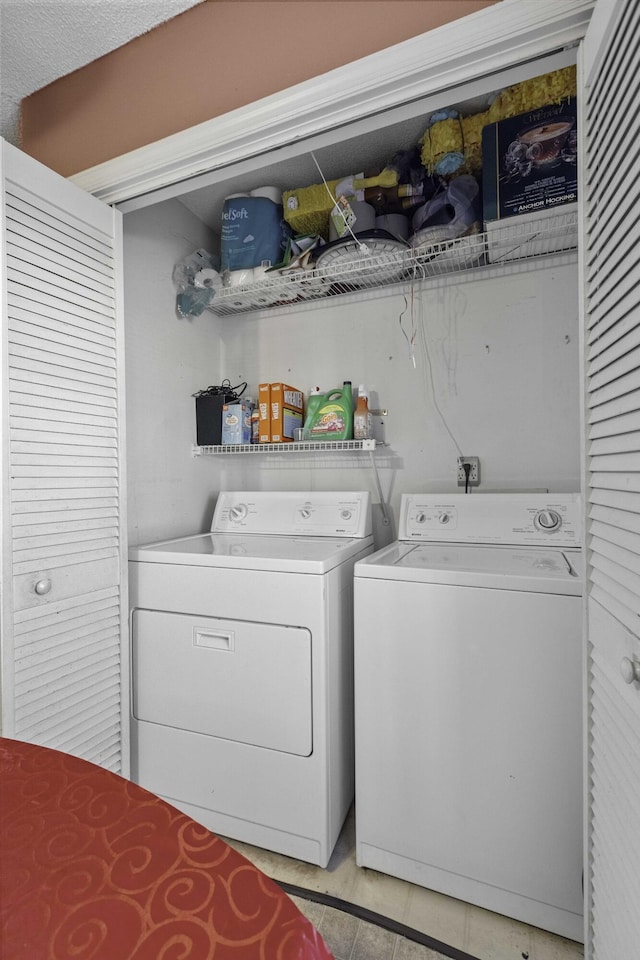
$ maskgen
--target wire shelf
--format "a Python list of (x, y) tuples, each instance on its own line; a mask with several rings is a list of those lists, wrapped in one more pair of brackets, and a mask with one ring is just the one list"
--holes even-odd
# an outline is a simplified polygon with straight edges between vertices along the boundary
[(358, 440), (312, 441), (269, 443), (224, 444), (203, 446), (194, 445), (192, 451), (194, 456), (207, 455), (251, 454), (256, 455), (311, 452), (316, 453), (326, 453), (364, 451), (373, 451), (378, 446), (385, 446), (381, 442), (374, 439)]
[(200, 448), (197, 444), (193, 445), (193, 457), (208, 456), (219, 456), (223, 454), (229, 454), (250, 453), (255, 454), (278, 453), (340, 453), (346, 451), (362, 450), (369, 451), (385, 445), (378, 440), (301, 440), (300, 442), (282, 443), (222, 443)]
[(376, 464), (375, 449), (387, 445), (374, 439), (358, 440), (311, 441), (252, 444), (227, 444), (203, 446), (194, 445), (191, 450), (194, 457), (205, 455), (229, 455), (248, 454), (253, 455), (309, 453), (363, 452), (368, 453), (369, 462), (376, 486), (384, 525), (390, 525), (391, 519), (381, 485)]
[(379, 253), (371, 244), (363, 255), (353, 256), (354, 244), (342, 263), (335, 258), (330, 265), (319, 264), (316, 268), (289, 273), (281, 272), (250, 285), (220, 288), (208, 310), (222, 317), (295, 304), (299, 306), (333, 296), (426, 280), (456, 273), (462, 274), (479, 267), (498, 266), (576, 249), (578, 244), (578, 225), (577, 210), (573, 205), (570, 211), (543, 216), (537, 215), (487, 223), (487, 231), (439, 243), (392, 248)]

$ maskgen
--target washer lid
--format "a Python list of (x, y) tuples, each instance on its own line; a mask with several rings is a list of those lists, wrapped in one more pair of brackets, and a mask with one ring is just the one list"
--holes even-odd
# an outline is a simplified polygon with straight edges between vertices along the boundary
[(207, 533), (130, 548), (129, 561), (140, 562), (167, 563), (186, 566), (208, 566), (214, 568), (230, 568), (297, 573), (322, 574), (372, 548), (373, 536), (356, 538), (287, 536), (268, 536), (241, 534)]
[(456, 544), (426, 544), (416, 545), (398, 542), (359, 561), (355, 568), (355, 576), (360, 577), (429, 583), (574, 595), (580, 595), (582, 591), (582, 559), (580, 551), (526, 547), (460, 545)]

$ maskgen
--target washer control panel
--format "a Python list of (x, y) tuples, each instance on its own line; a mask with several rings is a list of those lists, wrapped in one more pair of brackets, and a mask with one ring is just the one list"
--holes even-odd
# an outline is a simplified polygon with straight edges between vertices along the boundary
[(441, 541), (465, 543), (538, 544), (579, 547), (581, 543), (581, 510), (579, 494), (484, 494), (464, 495), (403, 494), (401, 504), (399, 539), (411, 541)]
[(305, 535), (355, 538), (369, 536), (372, 531), (370, 492), (228, 492), (219, 493), (210, 530), (220, 533), (239, 533), (292, 536)]

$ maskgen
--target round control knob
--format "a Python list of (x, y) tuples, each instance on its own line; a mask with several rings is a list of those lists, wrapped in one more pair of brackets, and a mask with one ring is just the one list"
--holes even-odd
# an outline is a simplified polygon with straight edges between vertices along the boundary
[(341, 519), (346, 520), (350, 520), (352, 516), (352, 512), (350, 509), (346, 508), (341, 511)]
[(438, 521), (439, 523), (444, 525), (449, 523), (451, 519), (451, 515), (445, 512), (442, 512), (438, 517)]
[(620, 666), (621, 674), (625, 683), (630, 684), (636, 682), (640, 682), (640, 662), (639, 662), (628, 657), (623, 657)]
[(539, 530), (546, 532), (555, 532), (562, 526), (562, 519), (560, 515), (557, 511), (550, 509), (546, 509), (538, 512), (536, 515), (534, 523)]
[(247, 514), (247, 508), (245, 504), (236, 504), (231, 507), (229, 513), (230, 519), (235, 522), (239, 522), (245, 518)]
[(305, 504), (300, 508), (299, 513), (301, 518), (306, 520), (311, 518), (312, 513), (311, 504)]
[(424, 512), (420, 512), (416, 514), (415, 521), (416, 523), (421, 524), (425, 523), (426, 519), (426, 516)]
[(42, 596), (48, 594), (51, 589), (52, 585), (51, 579), (43, 579), (37, 582), (34, 587), (34, 590), (37, 595)]

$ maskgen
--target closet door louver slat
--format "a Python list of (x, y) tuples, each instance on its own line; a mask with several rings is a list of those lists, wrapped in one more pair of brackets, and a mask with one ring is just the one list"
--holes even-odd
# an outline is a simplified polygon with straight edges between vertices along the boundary
[[(93, 357), (97, 361), (107, 362), (114, 359), (112, 344), (112, 338), (101, 337), (94, 323), (90, 331), (78, 330), (75, 324), (70, 324), (67, 316), (59, 314), (57, 318), (51, 309), (48, 314), (39, 314), (33, 302), (26, 310), (15, 304), (11, 304), (12, 314), (16, 322), (23, 321), (21, 332), (22, 342), (29, 342), (29, 338), (40, 338), (45, 330), (51, 342), (67, 343), (78, 351), (83, 351)], [(16, 335), (14, 342), (18, 340)]]
[(52, 219), (46, 225), (34, 219), (37, 212), (33, 206), (23, 204), (22, 208), (14, 196), (7, 204), (6, 215), (12, 229), (12, 242), (16, 251), (37, 249), (53, 259), (57, 259), (63, 256), (73, 257), (78, 269), (86, 270), (99, 281), (109, 285), (111, 278), (111, 260), (109, 248), (105, 247), (102, 252), (87, 250), (86, 239), (79, 243), (72, 236), (60, 234), (55, 228), (56, 221)]
[[(635, 400), (632, 409), (628, 412), (618, 414), (614, 414), (611, 407), (606, 411), (601, 411), (601, 416), (597, 418), (593, 417), (591, 421), (590, 434), (592, 439), (595, 440), (601, 437), (608, 437), (614, 432), (617, 434), (636, 433), (640, 428), (640, 410), (635, 409)], [(606, 416), (607, 411), (610, 415)]]
[(589, 392), (599, 390), (606, 386), (613, 386), (614, 391), (616, 381), (630, 373), (637, 371), (640, 358), (640, 352), (631, 345), (627, 351), (629, 341), (621, 338), (618, 351), (612, 350), (608, 356), (609, 363), (605, 366), (594, 366), (589, 384)]
[(635, 301), (635, 288), (631, 274), (616, 290), (616, 299), (615, 306), (609, 305), (609, 313), (605, 312), (600, 316), (594, 308), (593, 323), (587, 334), (587, 343), (597, 349), (602, 341), (607, 347), (610, 341), (604, 338), (607, 330), (612, 327), (616, 327), (610, 339), (622, 337), (633, 325), (633, 305)]
[(26, 169), (18, 152), (4, 149), (5, 333), (8, 362), (8, 434), (9, 510), (11, 521), (11, 663), (3, 659), (3, 697), (10, 681), (11, 708), (4, 711), (6, 734), (73, 753), (126, 774), (128, 767), (127, 695), (128, 673), (122, 638), (126, 633), (126, 592), (123, 588), (123, 538), (120, 393), (121, 349), (117, 316), (120, 275), (119, 215), (28, 159)]
[(50, 320), (57, 320), (66, 327), (68, 333), (72, 336), (83, 338), (87, 344), (102, 344), (112, 345), (112, 334), (104, 333), (105, 317), (103, 313), (80, 309), (69, 301), (65, 301), (63, 309), (59, 309), (43, 294), (32, 288), (28, 292), (28, 298), (17, 292), (9, 293), (8, 302), (18, 316), (20, 309), (26, 311), (27, 319), (34, 323), (39, 323), (41, 317), (46, 318), (48, 328)]
[[(634, 828), (637, 821), (637, 771), (640, 767), (640, 758), (637, 747), (638, 734), (637, 692), (628, 688), (621, 692), (620, 674), (612, 668), (610, 655), (602, 654), (599, 646), (595, 646), (591, 659), (590, 723), (597, 733), (591, 740), (591, 769), (596, 772), (596, 781), (592, 789), (591, 810), (592, 832), (590, 865), (592, 910), (591, 957), (595, 960), (611, 960), (634, 956), (637, 950), (638, 863), (640, 859), (640, 835)], [(624, 629), (618, 625), (613, 632), (597, 599), (592, 602), (590, 618), (592, 629), (609, 633), (611, 645), (620, 653), (625, 648)]]
[[(599, 437), (593, 438), (589, 448), (589, 453), (593, 458), (611, 453), (628, 452), (636, 452), (640, 450), (640, 434), (637, 432), (628, 432), (621, 430), (619, 434), (609, 435), (605, 433), (601, 433)], [(616, 425), (620, 426), (621, 418), (616, 418)]]
[(640, 92), (637, 38), (640, 27), (640, 6), (631, 0), (615, 0), (596, 7), (584, 50), (586, 151), (585, 174), (585, 303), (588, 350), (586, 376), (588, 482), (587, 539), (588, 562), (587, 647), (587, 752), (588, 824), (586, 878), (587, 904), (587, 956), (593, 960), (619, 960), (637, 955), (640, 938), (640, 804), (640, 683), (625, 684), (621, 670), (625, 658), (640, 658), (640, 254), (637, 242), (640, 196), (637, 174), (637, 146), (640, 136)]
[(596, 341), (590, 350), (588, 356), (590, 367), (594, 374), (607, 368), (611, 364), (625, 357), (632, 362), (637, 361), (640, 342), (640, 334), (633, 322), (633, 313), (631, 309), (619, 322)]
[[(43, 236), (43, 248), (51, 245), (57, 250), (66, 246), (70, 247), (74, 258), (79, 254), (85, 254), (94, 261), (104, 264), (106, 275), (112, 275), (113, 247), (110, 236), (103, 228), (104, 219), (94, 225), (85, 215), (72, 221), (60, 216), (60, 211), (66, 209), (61, 205), (42, 206), (37, 184), (32, 189), (14, 178), (11, 192), (6, 199), (7, 219), (20, 219), (19, 210), (23, 213), (22, 222)], [(50, 171), (45, 170), (41, 179), (46, 179)], [(19, 234), (19, 230), (14, 227), (12, 231), (13, 235)]]
[(614, 401), (622, 402), (628, 407), (638, 403), (636, 395), (637, 391), (640, 386), (640, 370), (633, 370), (621, 375), (617, 380), (607, 383), (596, 389), (591, 385), (587, 400), (588, 408), (593, 409), (602, 404)]
[(592, 429), (596, 429), (595, 425), (604, 420), (609, 420), (618, 416), (622, 417), (640, 410), (640, 400), (637, 393), (637, 389), (640, 385), (640, 370), (638, 376), (631, 378), (626, 378), (630, 388), (618, 396), (605, 398), (603, 393), (597, 392), (590, 395), (591, 404), (588, 413), (589, 422), (592, 426)]

